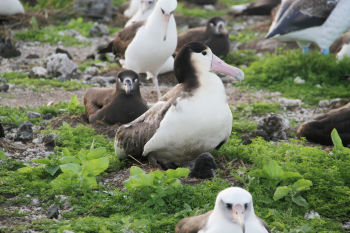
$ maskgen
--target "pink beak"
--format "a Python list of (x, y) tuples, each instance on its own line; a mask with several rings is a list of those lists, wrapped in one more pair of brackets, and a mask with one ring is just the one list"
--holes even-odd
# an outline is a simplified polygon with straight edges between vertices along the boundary
[(165, 13), (163, 15), (163, 33), (164, 31), (163, 41), (167, 40), (166, 39), (168, 24), (170, 19), (170, 15), (171, 14)]
[(229, 65), (215, 55), (213, 53), (211, 65), (211, 69), (220, 73), (228, 75), (234, 77), (238, 80), (240, 81), (244, 80), (244, 72), (241, 70), (235, 67)]

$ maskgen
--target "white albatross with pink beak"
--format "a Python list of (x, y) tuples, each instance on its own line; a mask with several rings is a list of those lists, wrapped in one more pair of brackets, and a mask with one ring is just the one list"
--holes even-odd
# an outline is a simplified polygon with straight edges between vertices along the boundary
[(125, 52), (125, 62), (123, 65), (124, 68), (132, 70), (139, 73), (147, 73), (148, 77), (153, 77), (154, 84), (157, 89), (158, 99), (161, 96), (158, 84), (158, 80), (157, 77), (160, 69), (166, 61), (175, 51), (177, 44), (177, 33), (175, 19), (173, 14), (177, 6), (177, 0), (159, 0), (147, 20), (144, 26), (139, 29), (132, 41), (127, 48)]
[(209, 47), (201, 43), (193, 42), (184, 46), (175, 58), (174, 67), (175, 74), (179, 84), (166, 93), (155, 105), (142, 115), (131, 123), (123, 125), (118, 129), (115, 138), (115, 145), (116, 153), (122, 158), (131, 155), (137, 158), (147, 157), (150, 162), (154, 165), (158, 163), (165, 167), (181, 166), (194, 159), (203, 152), (208, 152), (220, 146), (227, 141), (231, 133), (232, 127), (232, 114), (228, 104), (224, 86), (220, 78), (211, 71), (215, 71), (235, 77), (239, 80), (244, 80), (244, 74), (240, 69), (230, 66), (213, 54)]

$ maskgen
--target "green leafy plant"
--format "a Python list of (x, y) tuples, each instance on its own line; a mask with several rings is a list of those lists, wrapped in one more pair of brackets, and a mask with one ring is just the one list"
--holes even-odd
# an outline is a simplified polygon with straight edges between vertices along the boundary
[[(279, 166), (277, 162), (272, 160), (265, 164), (262, 169), (258, 169), (255, 174), (255, 175), (259, 177), (268, 179), (268, 183), (273, 187), (276, 188), (273, 197), (274, 200), (277, 201), (290, 195), (292, 201), (296, 204), (300, 206), (307, 207), (307, 201), (301, 196), (301, 192), (304, 191), (309, 190), (312, 185), (311, 180), (303, 179), (299, 172), (287, 172), (283, 170), (281, 166)], [(289, 182), (296, 180), (292, 185), (284, 185)], [(280, 186), (280, 184), (284, 184)]]
[(63, 150), (64, 156), (61, 158), (59, 167), (62, 173), (50, 183), (55, 190), (65, 190), (72, 187), (78, 187), (84, 190), (94, 189), (98, 187), (96, 177), (107, 169), (109, 164), (109, 160), (106, 154), (106, 148), (92, 148), (88, 151), (82, 149), (75, 157), (67, 150)]
[(189, 170), (185, 168), (177, 168), (176, 170), (170, 169), (164, 172), (162, 172), (159, 170), (152, 171), (147, 174), (140, 168), (134, 166), (130, 168), (130, 175), (129, 179), (124, 182), (124, 184), (127, 190), (132, 193), (138, 193), (142, 192), (143, 198), (148, 197), (146, 203), (148, 206), (152, 206), (156, 205), (161, 206), (166, 206), (166, 197), (174, 195), (182, 186), (178, 178), (187, 177), (189, 173)]

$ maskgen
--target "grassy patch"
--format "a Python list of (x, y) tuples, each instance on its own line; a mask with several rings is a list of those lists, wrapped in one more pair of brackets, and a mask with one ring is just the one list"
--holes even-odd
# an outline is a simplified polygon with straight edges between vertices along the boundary
[(229, 36), (230, 40), (237, 42), (246, 43), (255, 40), (259, 38), (259, 35), (254, 31), (244, 30), (246, 31), (240, 31), (236, 34), (230, 34)]
[(239, 66), (243, 65), (248, 66), (252, 63), (260, 59), (259, 58), (258, 56), (257, 56), (255, 51), (251, 50), (235, 50), (233, 51), (225, 57), (224, 58), (225, 62), (226, 62), (229, 64), (236, 65), (234, 66)]
[[(67, 32), (70, 30), (74, 30), (80, 33), (83, 37), (90, 38), (90, 31), (93, 26), (93, 22), (88, 21), (84, 21), (83, 18), (78, 17), (80, 18), (72, 19), (67, 23), (56, 25), (52, 25), (40, 28), (38, 26), (35, 18), (31, 19), (32, 28), (27, 29), (23, 31), (17, 32), (14, 37), (19, 40), (37, 41), (52, 44), (56, 44), (61, 42), (66, 46), (77, 46), (75, 45), (83, 46), (87, 46), (91, 44), (89, 43), (78, 39)], [(121, 29), (120, 28), (114, 27), (109, 27), (110, 34), (113, 34)]]
[[(42, 106), (35, 108), (12, 108), (8, 106), (2, 106), (0, 109), (0, 120), (6, 127), (6, 125), (18, 127), (18, 126), (26, 121), (30, 121), (34, 124), (39, 124), (43, 120), (42, 116), (46, 114), (50, 113), (54, 116), (58, 116), (60, 114), (82, 114), (85, 110), (84, 106), (80, 105), (78, 102), (77, 97), (73, 94), (70, 103), (60, 102), (52, 106)], [(40, 113), (43, 115), (38, 118), (28, 118), (28, 111), (31, 111)]]
[(87, 84), (80, 83), (74, 80), (62, 81), (56, 80), (58, 79), (36, 78), (30, 78), (29, 79), (28, 74), (19, 72), (10, 72), (12, 73), (8, 73), (0, 74), (0, 77), (2, 77), (6, 79), (8, 83), (13, 84), (21, 88), (30, 88), (34, 90), (34, 91), (38, 91), (39, 86), (41, 91), (42, 90), (53, 88), (61, 88), (68, 91), (79, 90), (79, 89), (91, 87), (91, 85)]
[(197, 17), (204, 18), (210, 18), (216, 16), (223, 16), (227, 13), (225, 11), (221, 10), (207, 10), (197, 7), (193, 8), (189, 8), (185, 6), (182, 2), (179, 2), (177, 6), (176, 12), (178, 12), (184, 15), (185, 16)]
[[(252, 63), (251, 66), (245, 69), (246, 80), (240, 85), (246, 85), (269, 90), (282, 92), (286, 97), (293, 98), (298, 98), (309, 104), (317, 104), (319, 100), (335, 98), (339, 97), (346, 98), (350, 98), (350, 82), (346, 80), (350, 73), (350, 59), (345, 59), (339, 62), (332, 55), (326, 56), (322, 56), (316, 52), (312, 52), (306, 55), (297, 50), (292, 50), (279, 55), (268, 55), (264, 58)], [(296, 84), (293, 80), (298, 76), (307, 81), (303, 84)], [(321, 88), (315, 86), (319, 84)]]

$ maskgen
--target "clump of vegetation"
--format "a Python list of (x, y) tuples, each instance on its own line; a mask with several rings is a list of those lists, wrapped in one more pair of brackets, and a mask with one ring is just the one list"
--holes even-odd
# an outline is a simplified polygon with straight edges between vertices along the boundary
[(94, 189), (98, 187), (96, 177), (107, 169), (109, 164), (109, 159), (106, 155), (107, 152), (105, 148), (100, 147), (96, 149), (92, 148), (88, 151), (83, 149), (75, 156), (70, 153), (68, 149), (63, 151), (64, 156), (60, 159), (60, 163), (59, 167), (62, 173), (55, 178), (51, 183), (53, 189), (59, 192), (63, 192), (67, 190), (74, 190), (78, 189), (85, 190)]
[(189, 8), (185, 6), (182, 2), (179, 2), (176, 9), (176, 12), (183, 14), (184, 16), (193, 17), (210, 18), (216, 16), (224, 16), (226, 12), (222, 10), (218, 11), (219, 10), (207, 10), (197, 7), (193, 8)]
[(61, 88), (65, 90), (70, 91), (77, 90), (83, 88), (91, 87), (91, 85), (78, 82), (74, 80), (62, 81), (56, 80), (58, 79), (36, 78), (30, 78), (29, 79), (28, 74), (19, 72), (12, 72), (8, 73), (0, 74), (0, 78), (1, 77), (6, 79), (8, 83), (13, 84), (21, 88), (30, 88), (34, 90), (32, 91), (39, 91), (39, 86), (41, 91), (42, 90), (54, 88)]
[(254, 31), (240, 31), (236, 33), (238, 34), (230, 34), (229, 36), (230, 40), (237, 42), (246, 43), (255, 40), (259, 38), (259, 35)]
[(236, 66), (240, 66), (244, 65), (247, 66), (256, 61), (259, 60), (259, 57), (257, 56), (255, 51), (251, 50), (235, 50), (233, 51), (225, 57), (224, 58), (225, 62)]
[[(246, 80), (240, 85), (247, 85), (267, 89), (271, 91), (278, 91), (283, 93), (286, 97), (293, 98), (299, 98), (308, 104), (315, 104), (322, 99), (329, 99), (338, 97), (345, 98), (350, 98), (349, 87), (350, 89), (350, 83), (346, 80), (350, 73), (350, 59), (345, 59), (338, 62), (334, 55), (323, 56), (316, 52), (312, 52), (308, 54), (303, 54), (298, 50), (292, 50), (278, 55), (272, 54), (251, 64), (251, 66), (245, 69)], [(304, 84), (300, 84), (294, 83), (294, 79), (298, 76), (306, 81)], [(315, 87), (319, 85), (322, 87)]]
[[(50, 106), (42, 106), (35, 108), (12, 108), (8, 106), (2, 106), (0, 109), (0, 121), (5, 125), (13, 126), (17, 127), (26, 121), (30, 121), (34, 124), (39, 124), (43, 120), (43, 116), (49, 113), (54, 116), (58, 116), (60, 114), (83, 114), (85, 110), (84, 106), (79, 104), (78, 100), (76, 95), (73, 95), (68, 103), (60, 101), (60, 102), (54, 105)], [(41, 116), (37, 118), (29, 118), (28, 111), (31, 111), (41, 113)]]
[[(16, 39), (21, 40), (37, 41), (52, 44), (56, 44), (61, 41), (65, 46), (71, 46), (75, 45), (86, 46), (91, 45), (87, 42), (82, 40), (78, 40), (75, 36), (73, 36), (66, 31), (73, 30), (79, 32), (82, 36), (86, 37), (90, 37), (90, 31), (94, 24), (91, 22), (86, 22), (80, 17), (75, 19), (72, 19), (67, 23), (56, 25), (50, 25), (45, 27), (39, 28), (34, 17), (32, 20), (32, 28), (21, 31), (16, 33), (15, 36)], [(112, 34), (120, 30), (120, 28), (113, 28), (109, 27), (110, 34)]]

